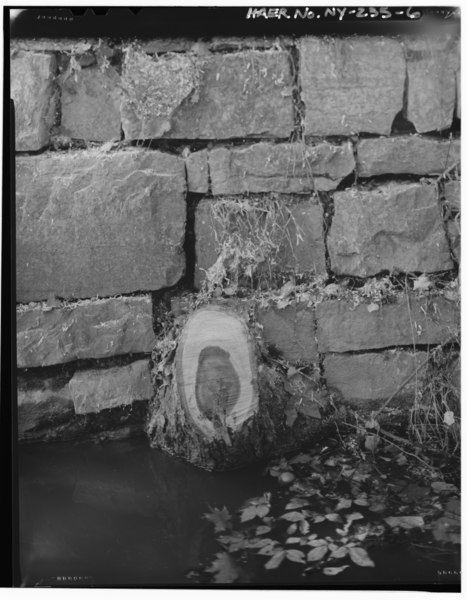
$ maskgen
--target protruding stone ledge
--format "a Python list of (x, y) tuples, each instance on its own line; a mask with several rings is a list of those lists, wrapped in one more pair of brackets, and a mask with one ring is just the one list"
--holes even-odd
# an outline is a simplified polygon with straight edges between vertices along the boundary
[(17, 312), (17, 366), (21, 368), (53, 365), (81, 359), (104, 358), (120, 355), (146, 353), (151, 352), (155, 339), (152, 324), (152, 303), (149, 295), (136, 297), (116, 298), (80, 302), (61, 307), (53, 308), (46, 305), (33, 308), (21, 307)]
[(262, 142), (248, 147), (217, 148), (209, 152), (209, 166), (213, 195), (271, 192), (294, 193), (310, 193), (317, 190), (334, 190), (342, 180), (354, 170), (355, 164), (352, 147), (349, 142), (338, 145), (325, 142), (312, 145), (282, 143), (276, 144)]
[(453, 302), (446, 300), (443, 296), (419, 297), (414, 295), (407, 297), (404, 293), (394, 304), (385, 304), (374, 310), (379, 305), (363, 303), (355, 307), (351, 302), (343, 300), (330, 300), (318, 304), (316, 309), (318, 349), (320, 353), (369, 350), (395, 346), (426, 345), (435, 345), (446, 341), (459, 331), (460, 323), (459, 307)]
[(344, 401), (359, 408), (376, 408), (385, 400), (392, 396), (409, 376), (418, 368), (418, 374), (395, 396), (394, 400), (410, 402), (413, 398), (417, 388), (421, 386), (426, 369), (422, 365), (426, 358), (426, 354), (422, 352), (388, 351), (381, 353), (369, 353), (357, 355), (334, 354), (328, 355), (324, 358), (324, 375), (329, 391), (336, 390)]
[(433, 138), (425, 138), (415, 135), (404, 136), (373, 138), (360, 140), (357, 147), (357, 170), (359, 177), (368, 177), (389, 174), (420, 175), (441, 174), (449, 167), (458, 162), (460, 165), (460, 140), (441, 140)]

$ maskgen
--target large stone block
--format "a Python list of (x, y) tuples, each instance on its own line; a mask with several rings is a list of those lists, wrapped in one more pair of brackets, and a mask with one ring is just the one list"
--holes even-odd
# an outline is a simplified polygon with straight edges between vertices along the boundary
[(73, 138), (99, 142), (120, 140), (121, 136), (120, 107), (120, 98), (118, 88), (119, 76), (116, 70), (110, 67), (103, 71), (99, 68), (93, 66), (72, 74), (63, 75), (60, 79), (61, 83), (61, 134)]
[(425, 138), (415, 135), (409, 135), (386, 138), (366, 139), (360, 140), (357, 147), (357, 172), (360, 177), (367, 177), (385, 174), (404, 174), (415, 175), (440, 174), (457, 162), (460, 164), (460, 140), (444, 140)]
[(453, 265), (449, 253), (449, 249), (441, 215), (441, 209), (436, 185), (415, 183), (405, 184), (392, 182), (373, 189), (362, 189), (356, 188), (346, 191), (334, 193), (334, 215), (328, 238), (328, 248), (331, 260), (331, 268), (336, 274), (363, 277), (374, 275), (386, 270), (397, 272), (433, 272), (451, 269)]
[(305, 135), (347, 135), (360, 132), (389, 134), (395, 117), (402, 109), (405, 75), (405, 63), (401, 44), (394, 39), (379, 37), (354, 37), (340, 38), (306, 37), (299, 42), (300, 60), (300, 80), (305, 108)]
[(342, 180), (354, 170), (355, 164), (352, 147), (349, 142), (338, 145), (325, 142), (312, 145), (293, 143), (272, 144), (262, 142), (247, 147), (217, 148), (209, 152), (209, 163), (212, 191), (214, 195), (223, 194), (258, 193), (264, 192), (309, 193), (315, 190), (334, 190)]
[(319, 303), (316, 309), (318, 349), (320, 353), (356, 351), (407, 345), (433, 345), (444, 342), (459, 331), (460, 323), (459, 309), (455, 303), (447, 300), (441, 296), (427, 298), (402, 295), (395, 303), (382, 305), (378, 310), (369, 312), (367, 303), (354, 307), (353, 303), (345, 300), (332, 300)]
[(50, 132), (55, 120), (56, 102), (54, 86), (54, 79), (56, 68), (56, 58), (52, 55), (20, 51), (13, 53), (10, 64), (11, 74), (11, 94), (15, 107), (15, 123), (16, 151), (36, 151), (48, 145), (50, 140)]
[(73, 418), (74, 408), (66, 377), (59, 376), (42, 378), (26, 379), (19, 374), (17, 382), (18, 428), (18, 435), (20, 439), (30, 431), (44, 426), (57, 427)]
[(453, 120), (457, 94), (456, 85), (456, 73), (459, 69), (460, 51), (458, 40), (452, 36), (438, 36), (406, 37), (403, 42), (407, 61), (407, 100), (405, 112), (405, 116), (414, 126), (417, 132), (421, 133), (450, 128)]
[[(289, 272), (315, 274), (324, 274), (326, 270), (325, 247), (322, 208), (315, 199), (311, 199), (286, 206), (278, 210), (277, 221), (274, 222), (274, 231), (270, 230), (278, 250), (266, 255), (263, 263), (257, 267), (260, 272)], [(216, 211), (216, 200), (206, 199), (200, 202), (197, 208), (195, 219), (196, 252), (195, 285), (199, 287), (205, 276), (205, 271), (214, 265), (222, 251), (224, 243), (228, 246), (229, 235), (233, 233), (237, 240), (238, 231), (230, 219), (223, 221), (215, 217)], [(258, 243), (258, 252), (268, 252), (255, 237), (255, 231), (243, 231), (245, 242)], [(261, 219), (262, 208), (267, 208), (267, 202), (258, 207), (258, 218)], [(254, 196), (248, 199), (253, 212), (255, 204)], [(225, 199), (235, 204), (236, 198)]]
[(180, 54), (169, 54), (155, 58), (137, 51), (127, 51), (123, 69), (122, 83), (124, 98), (122, 109), (122, 121), (126, 139), (169, 137), (177, 139), (221, 139), (241, 137), (288, 137), (294, 128), (292, 96), (293, 80), (288, 52), (251, 50), (229, 54), (212, 54), (208, 52), (203, 57)]
[(79, 359), (100, 358), (129, 354), (151, 352), (155, 340), (152, 324), (152, 304), (150, 296), (115, 298), (101, 300), (85, 301), (56, 308), (40, 307), (30, 308), (22, 307), (17, 312), (17, 366), (21, 368), (53, 365)]
[(76, 414), (98, 413), (106, 409), (110, 409), (131, 404), (139, 400), (149, 400), (153, 394), (153, 390), (150, 378), (148, 360), (140, 360), (125, 366), (106, 369), (79, 371), (75, 372), (68, 385)]
[(418, 373), (395, 397), (395, 399), (412, 399), (417, 388), (421, 387), (426, 370), (422, 365), (427, 356), (423, 352), (388, 351), (381, 353), (372, 353), (356, 355), (327, 355), (324, 360), (324, 375), (328, 388), (334, 388), (340, 393), (345, 401), (365, 408), (372, 401), (382, 401), (395, 394), (404, 381), (418, 368)]
[(291, 306), (281, 309), (262, 309), (258, 311), (258, 321), (262, 327), (263, 339), (266, 345), (271, 347), (274, 351), (279, 353), (282, 358), (288, 361), (293, 362), (318, 363), (318, 354), (315, 336), (315, 322), (314, 311), (303, 305)]
[(49, 154), (18, 158), (16, 162), (17, 302), (46, 299), (52, 291), (61, 298), (85, 298), (158, 289), (174, 285), (184, 273), (183, 245), (186, 215), (185, 194), (185, 167), (182, 159), (156, 151), (129, 150), (110, 153), (91, 151)]

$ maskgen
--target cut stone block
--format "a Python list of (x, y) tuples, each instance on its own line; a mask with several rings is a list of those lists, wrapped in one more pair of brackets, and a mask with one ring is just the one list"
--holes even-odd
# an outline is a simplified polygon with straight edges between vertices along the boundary
[(360, 140), (357, 147), (357, 168), (359, 177), (367, 177), (385, 174), (403, 174), (416, 175), (441, 174), (449, 167), (457, 162), (460, 164), (460, 140), (444, 140), (424, 138), (416, 135), (410, 135), (387, 138), (367, 139)]
[(18, 422), (18, 434), (20, 439), (28, 432), (45, 425), (55, 427), (70, 420), (74, 414), (74, 408), (66, 377), (47, 377), (42, 379), (36, 378), (33, 382), (29, 382), (19, 375), (17, 384)]
[[(260, 272), (289, 272), (315, 274), (326, 274), (325, 246), (322, 209), (316, 200), (311, 199), (288, 206), (279, 217), (282, 221), (282, 239), (276, 239), (280, 246), (274, 256), (266, 257), (264, 264), (259, 266)], [(212, 216), (216, 206), (216, 200), (206, 199), (200, 202), (197, 208), (195, 220), (196, 254), (195, 277), (195, 286), (199, 287), (205, 276), (205, 271), (214, 265), (220, 254), (223, 242), (226, 238), (229, 230), (227, 224), (224, 228), (219, 221)], [(253, 205), (254, 197), (248, 198)], [(234, 203), (236, 198), (231, 198)]]
[(55, 121), (56, 102), (54, 86), (54, 77), (56, 69), (56, 58), (52, 55), (18, 51), (12, 55), (10, 66), (11, 72), (11, 94), (15, 107), (15, 123), (16, 151), (37, 151), (48, 145), (50, 140), (50, 131)]
[(71, 138), (100, 142), (120, 140), (121, 136), (120, 109), (121, 100), (118, 89), (119, 76), (115, 68), (109, 67), (103, 72), (96, 66), (82, 69), (74, 75), (70, 74), (67, 78), (61, 77), (61, 133)]
[(388, 398), (397, 391), (399, 387), (415, 370), (419, 369), (417, 375), (396, 395), (395, 399), (413, 399), (416, 389), (421, 387), (422, 381), (426, 371), (426, 366), (422, 368), (422, 364), (426, 359), (426, 354), (422, 352), (413, 353), (404, 351), (388, 351), (381, 353), (372, 353), (356, 355), (327, 355), (324, 360), (324, 377), (331, 392), (333, 388), (341, 394), (344, 401), (360, 407), (367, 407), (370, 401), (382, 401)]
[(149, 400), (154, 392), (150, 379), (148, 360), (140, 360), (126, 366), (114, 367), (107, 369), (76, 371), (69, 383), (69, 387), (76, 414), (98, 413), (103, 410), (131, 404), (139, 400)]
[(217, 148), (209, 152), (209, 167), (213, 195), (230, 194), (272, 192), (295, 193), (309, 193), (315, 190), (334, 190), (342, 180), (354, 170), (355, 163), (351, 144), (347, 142), (340, 145), (336, 145), (325, 142), (314, 145), (292, 144), (273, 144), (263, 142), (244, 148)]
[(460, 211), (461, 206), (461, 186), (460, 181), (448, 181), (444, 183), (444, 194), (445, 200), (451, 210), (456, 211)]
[(300, 81), (305, 109), (305, 134), (318, 136), (323, 135), (347, 135), (359, 132), (389, 134), (395, 117), (402, 109), (405, 75), (405, 62), (401, 44), (394, 39), (379, 37), (351, 37), (341, 38), (305, 37), (299, 41), (300, 61)]
[(447, 270), (452, 268), (447, 239), (442, 220), (440, 204), (436, 185), (411, 183), (407, 184), (392, 182), (373, 189), (354, 189), (334, 193), (334, 215), (328, 238), (328, 247), (332, 269), (336, 274), (366, 277), (377, 274), (385, 270), (404, 273), (411, 272), (433, 272)]
[(380, 305), (379, 310), (370, 312), (366, 303), (354, 307), (353, 303), (343, 300), (332, 300), (319, 303), (316, 308), (318, 349), (320, 353), (355, 351), (406, 345), (434, 345), (447, 341), (451, 336), (459, 331), (460, 323), (459, 307), (441, 296), (427, 298), (403, 295), (393, 304)]
[(160, 289), (174, 285), (184, 273), (183, 245), (186, 214), (185, 193), (186, 189), (184, 160), (157, 151), (129, 150), (110, 153), (94, 151), (43, 154), (39, 156), (18, 158), (16, 162), (16, 240), (17, 302), (47, 299), (52, 292), (60, 298), (86, 298)]
[(109, 357), (118, 355), (151, 352), (155, 341), (152, 325), (152, 304), (150, 296), (135, 297), (88, 301), (57, 308), (39, 307), (30, 309), (21, 307), (17, 314), (17, 366), (21, 368), (53, 365), (80, 359), (99, 358)]
[(413, 124), (417, 132), (421, 133), (446, 129), (452, 125), (456, 103), (456, 73), (459, 68), (459, 45), (456, 38), (449, 36), (425, 36), (421, 37), (406, 37), (403, 42), (407, 61), (407, 103), (404, 117)]
[(318, 353), (315, 338), (315, 322), (314, 311), (303, 305), (291, 306), (282, 309), (262, 309), (258, 311), (258, 321), (262, 326), (263, 339), (266, 345), (271, 347), (280, 354), (283, 359), (292, 362), (318, 363)]
[(191, 192), (205, 194), (209, 192), (209, 180), (208, 157), (208, 150), (201, 150), (190, 154), (186, 159), (187, 181), (188, 191)]
[(229, 54), (207, 54), (201, 57), (182, 54), (172, 54), (154, 58), (141, 52), (127, 52), (123, 68), (122, 84), (124, 96), (122, 108), (122, 120), (126, 139), (137, 139), (166, 137), (177, 139), (221, 139), (252, 136), (285, 138), (290, 135), (294, 127), (292, 96), (293, 81), (289, 56), (287, 52), (273, 50), (264, 52), (251, 50)]

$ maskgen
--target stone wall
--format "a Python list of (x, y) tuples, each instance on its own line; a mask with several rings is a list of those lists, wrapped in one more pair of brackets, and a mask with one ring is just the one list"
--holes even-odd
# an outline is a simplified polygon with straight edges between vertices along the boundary
[[(457, 36), (384, 37), (214, 38), (209, 40), (153, 39), (138, 44), (98, 40), (13, 40), (11, 46), (11, 95), (15, 103), (16, 143), (16, 195), (17, 347), (19, 434), (22, 440), (126, 436), (141, 432), (145, 407), (153, 392), (148, 368), (155, 339), (155, 315), (162, 300), (202, 288), (210, 269), (218, 260), (224, 225), (214, 218), (220, 202), (244, 203), (244, 207), (285, 206), (289, 217), (279, 224), (284, 240), (278, 240), (275, 260), (263, 265), (271, 290), (276, 286), (280, 299), (284, 283), (314, 282), (314, 297), (295, 294), (292, 299), (257, 311), (266, 343), (289, 365), (313, 365), (336, 398), (356, 406), (376, 405), (393, 393), (418, 364), (422, 378), (427, 350), (456, 336), (459, 326), (457, 276), (460, 257), (460, 50)], [(390, 297), (380, 293), (387, 281), (405, 283)], [(401, 394), (413, 397), (416, 379)]]

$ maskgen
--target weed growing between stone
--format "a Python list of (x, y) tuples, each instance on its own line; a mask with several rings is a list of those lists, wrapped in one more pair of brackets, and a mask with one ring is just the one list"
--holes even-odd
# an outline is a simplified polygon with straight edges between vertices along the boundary
[(390, 443), (382, 443), (378, 449), (369, 446), (365, 437), (343, 427), (335, 439), (332, 435), (326, 439), (327, 446), (310, 448), (308, 452), (274, 461), (264, 471), (265, 493), (261, 496), (247, 499), (234, 515), (225, 508), (211, 507), (204, 517), (213, 524), (219, 550), (210, 564), (188, 574), (189, 578), (201, 583), (268, 582), (274, 577), (294, 578), (296, 582), (312, 583), (316, 576), (337, 576), (350, 567), (370, 569), (379, 567), (375, 558), (386, 545), (400, 547), (410, 561), (415, 553), (436, 565), (441, 556), (457, 556), (460, 539), (460, 505), (457, 473), (448, 473), (444, 464), (420, 468), (420, 463)]

